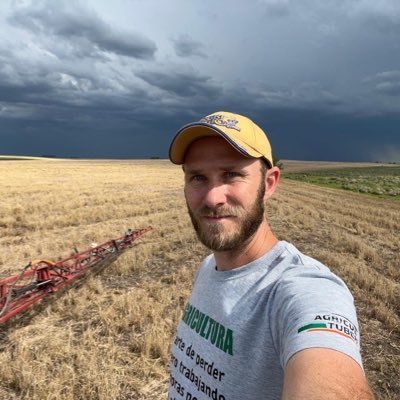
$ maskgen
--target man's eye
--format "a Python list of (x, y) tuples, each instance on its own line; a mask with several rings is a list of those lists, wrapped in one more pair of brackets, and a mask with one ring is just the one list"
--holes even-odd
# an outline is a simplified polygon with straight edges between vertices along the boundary
[(202, 175), (196, 175), (192, 176), (190, 180), (196, 182), (201, 182), (206, 180), (206, 177)]
[(228, 178), (233, 178), (241, 176), (241, 174), (237, 172), (229, 171), (231, 172), (228, 172), (224, 175)]

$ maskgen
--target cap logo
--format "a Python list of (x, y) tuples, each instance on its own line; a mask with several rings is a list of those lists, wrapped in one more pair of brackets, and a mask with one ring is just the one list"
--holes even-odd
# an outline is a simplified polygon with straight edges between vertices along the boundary
[(208, 124), (222, 126), (224, 126), (229, 129), (234, 129), (238, 131), (242, 130), (237, 126), (237, 125), (239, 121), (234, 119), (228, 118), (227, 119), (224, 115), (218, 114), (217, 115), (213, 115), (207, 116), (201, 119), (199, 122), (204, 122)]

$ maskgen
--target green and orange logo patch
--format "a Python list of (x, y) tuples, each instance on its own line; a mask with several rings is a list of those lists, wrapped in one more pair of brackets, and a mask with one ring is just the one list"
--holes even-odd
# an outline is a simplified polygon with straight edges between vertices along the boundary
[(298, 333), (307, 332), (321, 332), (337, 334), (352, 340), (358, 344), (359, 342), (359, 335), (358, 331), (357, 326), (345, 317), (337, 314), (319, 314), (315, 316), (315, 317), (313, 322), (303, 326), (298, 329)]

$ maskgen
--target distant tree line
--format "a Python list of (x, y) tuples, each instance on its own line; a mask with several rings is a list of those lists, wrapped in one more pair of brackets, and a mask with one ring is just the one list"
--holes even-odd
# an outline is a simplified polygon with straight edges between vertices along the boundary
[(273, 162), (274, 166), (280, 167), (278, 168), (282, 170), (284, 169), (283, 161), (282, 163), (279, 158), (274, 154), (272, 155), (273, 159)]

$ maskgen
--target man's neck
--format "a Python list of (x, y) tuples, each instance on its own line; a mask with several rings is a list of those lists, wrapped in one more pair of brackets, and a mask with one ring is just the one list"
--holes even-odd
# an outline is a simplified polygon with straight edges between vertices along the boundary
[(259, 258), (268, 252), (278, 241), (270, 229), (266, 221), (264, 221), (249, 242), (242, 248), (238, 250), (223, 251), (214, 253), (215, 258), (218, 271), (225, 271), (237, 268), (247, 264)]

